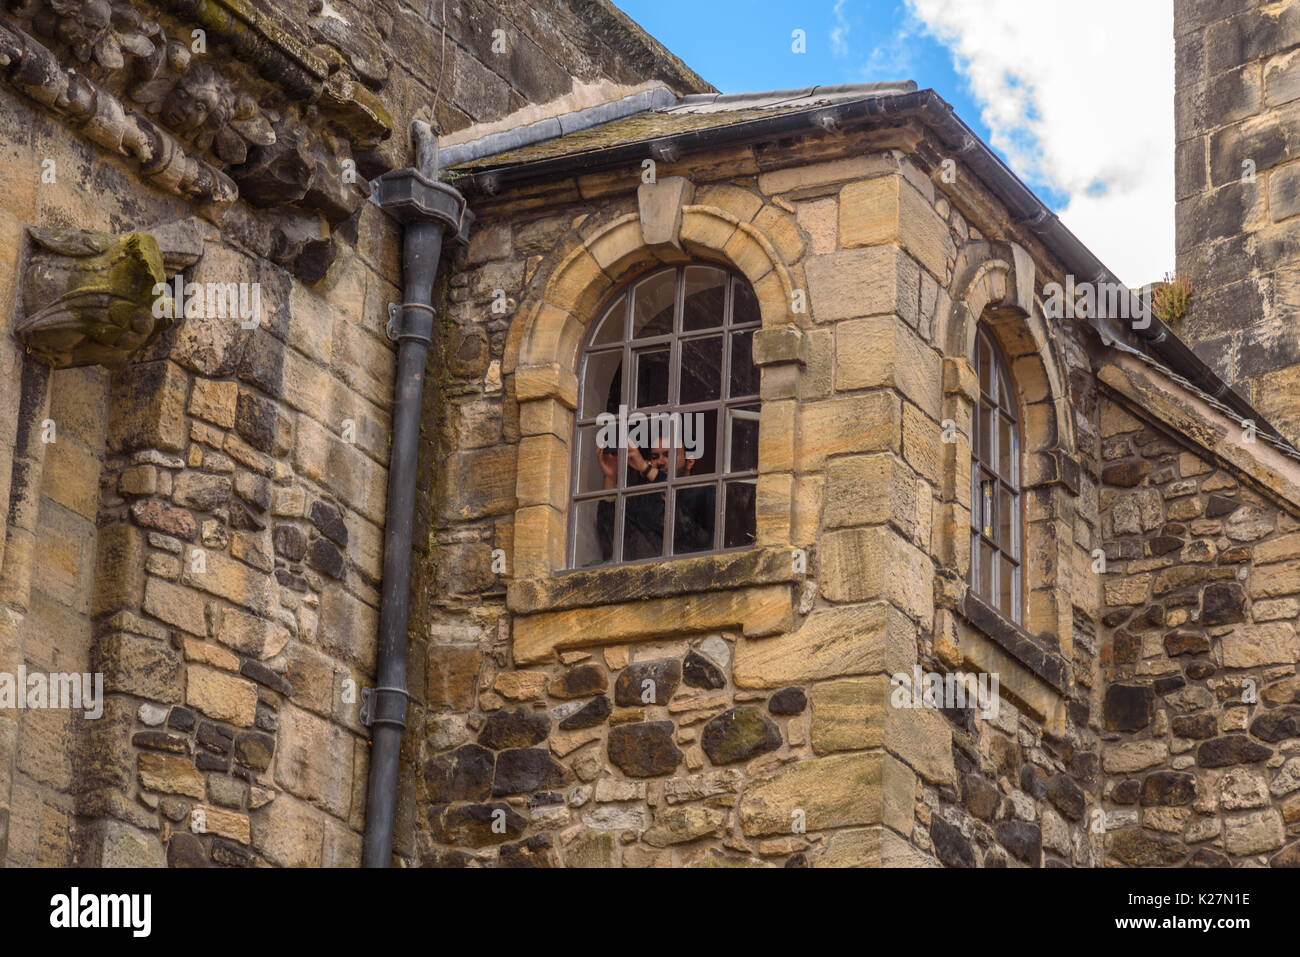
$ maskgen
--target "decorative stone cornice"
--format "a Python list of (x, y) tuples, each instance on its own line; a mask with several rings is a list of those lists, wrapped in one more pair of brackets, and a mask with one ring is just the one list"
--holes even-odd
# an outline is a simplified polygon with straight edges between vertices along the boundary
[[(166, 190), (199, 201), (206, 217), (216, 220), (241, 195), (253, 206), (288, 210), (290, 223), (275, 240), (275, 260), (312, 282), (333, 259), (332, 248), (322, 257), (320, 244), (329, 245), (329, 230), (356, 214), (368, 196), (368, 176), (357, 173), (355, 154), (369, 152), (391, 134), (392, 119), (377, 96), (353, 75), (347, 57), (327, 45), (311, 48), (244, 0), (160, 0), (156, 10), (121, 0), (6, 0), (7, 17), (0, 19), (0, 79), (65, 118), (99, 146), (137, 160), (143, 178)], [(325, 238), (303, 229), (305, 218), (322, 223)], [(382, 87), (373, 65), (366, 61), (367, 81)], [(213, 47), (234, 52), (235, 58), (212, 55)]]
[(172, 324), (167, 277), (194, 263), (201, 254), (201, 242), (180, 224), (157, 231), (162, 239), (145, 232), (118, 235), (88, 230), (50, 230), (28, 226), (33, 249), (23, 282), (24, 315), (15, 322), (14, 333), (30, 354), (57, 369), (96, 364), (115, 369), (124, 366)]
[(108, 150), (133, 158), (139, 165), (142, 176), (167, 191), (198, 200), (208, 208), (207, 213), (214, 218), (232, 203), (239, 193), (232, 179), (205, 161), (188, 153), (179, 141), (147, 119), (127, 109), (119, 99), (73, 69), (62, 67), (53, 53), (24, 32), (0, 23), (0, 67), (4, 79), (25, 95), (67, 119), (94, 142)]

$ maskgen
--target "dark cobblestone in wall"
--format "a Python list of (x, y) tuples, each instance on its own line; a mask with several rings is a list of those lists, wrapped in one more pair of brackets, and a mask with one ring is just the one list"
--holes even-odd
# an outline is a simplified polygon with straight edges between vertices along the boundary
[(623, 724), (609, 731), (609, 759), (630, 777), (645, 778), (671, 774), (682, 760), (682, 754), (673, 742), (674, 725), (670, 722)]
[(714, 765), (724, 765), (746, 760), (778, 748), (781, 743), (781, 735), (775, 724), (756, 709), (748, 708), (729, 709), (706, 724), (702, 734), (702, 747)]

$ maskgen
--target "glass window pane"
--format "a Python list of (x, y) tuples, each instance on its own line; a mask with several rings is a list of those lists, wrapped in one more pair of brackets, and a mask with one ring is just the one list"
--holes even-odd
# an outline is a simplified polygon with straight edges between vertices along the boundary
[(675, 496), (674, 535), (673, 548), (674, 554), (682, 554), (713, 549), (716, 497), (716, 486), (711, 484), (706, 486), (695, 486), (677, 489)]
[(998, 559), (1000, 563), (999, 592), (998, 608), (1004, 615), (1013, 620), (1018, 620), (1015, 599), (1015, 566), (1003, 556)]
[(609, 563), (612, 559), (612, 544), (614, 540), (615, 501), (612, 495), (609, 500), (585, 501), (574, 503), (574, 554), (572, 567), (581, 568)]
[(753, 365), (752, 352), (753, 330), (731, 334), (731, 364), (729, 380), (729, 397), (744, 397), (759, 394), (759, 376), (757, 368)]
[(669, 334), (673, 331), (672, 321), (675, 304), (677, 274), (674, 269), (646, 279), (636, 286), (634, 293), (633, 328), (633, 339)]
[(724, 472), (734, 472), (756, 470), (758, 462), (759, 406), (727, 409), (728, 425), (727, 448), (728, 460), (724, 465)]
[(992, 395), (992, 364), (989, 346), (982, 332), (977, 337), (977, 362), (979, 379), (981, 390), (987, 394)]
[(621, 399), (623, 350), (616, 350), (590, 354), (586, 357), (582, 383), (583, 397), (580, 406), (580, 419), (592, 419), (603, 412), (617, 413)]
[(997, 538), (997, 544), (1001, 550), (1011, 555), (1015, 555), (1014, 536), (1016, 512), (1016, 498), (1005, 488), (1001, 488), (999, 492), (1000, 498), (998, 509), (999, 525), (999, 532)]
[(995, 481), (986, 473), (981, 471), (981, 478), (980, 497), (978, 505), (980, 516), (980, 527), (983, 534), (991, 540), (994, 534), (993, 528), (994, 516), (994, 493)]
[(623, 561), (630, 561), (662, 555), (665, 507), (665, 496), (663, 491), (627, 495), (625, 499), (623, 546)]
[(619, 454), (617, 428), (616, 422), (607, 429), (599, 425), (584, 426), (578, 430), (577, 469), (577, 489), (578, 493), (605, 489), (605, 468), (609, 469), (613, 484), (607, 487), (618, 487), (618, 466)]
[(665, 346), (634, 353), (634, 360), (636, 371), (634, 408), (643, 408), (666, 405), (668, 401), (670, 349)]
[(719, 327), (723, 324), (727, 275), (724, 271), (711, 267), (687, 267), (684, 272), (683, 332)]
[(756, 480), (742, 480), (726, 483), (723, 548), (741, 547), (753, 544), (755, 539), (756, 521), (755, 503), (756, 495)]
[(689, 475), (698, 477), (715, 474), (718, 470), (717, 449), (718, 409), (713, 409), (703, 412), (684, 412), (679, 415), (678, 428), (683, 452), (681, 468), (676, 472), (678, 479)]
[(722, 356), (722, 339), (719, 335), (707, 338), (688, 340), (681, 343), (681, 365), (679, 381), (680, 400), (683, 405), (718, 400), (721, 396)]
[(991, 446), (993, 409), (986, 403), (981, 400), (978, 411), (978, 420), (976, 430), (976, 454), (981, 462), (992, 463), (992, 453)]
[(1008, 378), (1005, 368), (1001, 368), (999, 374), (999, 404), (1004, 411), (1013, 418), (1016, 418), (1015, 404), (1014, 403), (1008, 389)]
[(999, 432), (998, 439), (998, 466), (1000, 474), (1009, 482), (1015, 482), (1015, 427), (1009, 420), (998, 414), (997, 419)]
[(626, 322), (627, 298), (625, 294), (620, 296), (608, 309), (602, 318), (591, 340), (593, 346), (624, 341), (626, 334)]
[(993, 570), (996, 553), (988, 544), (981, 541), (979, 545), (979, 573), (976, 590), (978, 595), (986, 601), (990, 602), (994, 601), (993, 590)]
[(739, 277), (735, 277), (733, 284), (733, 304), (731, 320), (731, 325), (739, 325), (751, 323), (757, 324), (761, 318), (759, 306), (755, 293), (746, 281)]

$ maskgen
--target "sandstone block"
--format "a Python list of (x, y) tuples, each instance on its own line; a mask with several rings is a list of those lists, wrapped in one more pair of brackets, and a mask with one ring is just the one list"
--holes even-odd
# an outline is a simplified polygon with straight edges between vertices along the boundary
[(820, 683), (813, 687), (810, 696), (812, 711), (811, 739), (814, 751), (819, 754), (879, 747), (884, 740), (886, 707), (889, 694), (889, 680), (883, 675)]
[(206, 796), (204, 776), (196, 769), (191, 758), (154, 752), (143, 752), (138, 755), (137, 764), (138, 780), (142, 788), (169, 794), (179, 794), (203, 800)]
[(809, 832), (827, 828), (880, 823), (882, 814), (881, 788), (882, 778), (882, 756), (878, 752), (813, 758), (787, 766), (771, 776), (753, 781), (742, 796), (738, 810), (742, 832), (748, 837), (796, 833), (793, 825), (801, 819)]
[(887, 526), (874, 526), (866, 529), (846, 529), (825, 533), (820, 541), (821, 583), (822, 594), (834, 601), (862, 601), (887, 600), (918, 621), (927, 622), (933, 618), (934, 565), (927, 556)]
[(877, 246), (857, 249), (849, 249), (806, 258), (804, 268), (808, 289), (809, 308), (814, 321), (820, 323), (891, 313), (898, 315), (909, 325), (915, 325), (919, 300), (920, 271), (915, 262), (895, 246)]
[(737, 643), (733, 678), (740, 688), (777, 688), (830, 678), (882, 672), (888, 668), (902, 665), (908, 642), (914, 641), (914, 629), (901, 612), (881, 601), (871, 604), (820, 608), (813, 611), (796, 631), (770, 638), (741, 640)]
[(238, 385), (232, 381), (217, 381), (201, 378), (195, 380), (188, 407), (190, 414), (226, 429), (234, 428)]
[(956, 249), (947, 225), (925, 198), (900, 176), (884, 176), (849, 184), (841, 191), (839, 219), (840, 245), (846, 248), (896, 243), (902, 246), (941, 282), (946, 280), (949, 260), (955, 256)]
[(1223, 662), (1226, 668), (1247, 668), (1275, 664), (1293, 664), (1300, 659), (1300, 638), (1291, 622), (1272, 622), (1267, 624), (1239, 625), (1222, 638)]
[(253, 725), (257, 703), (257, 687), (254, 683), (230, 674), (197, 664), (192, 664), (187, 669), (186, 692), (186, 703), (214, 719), (241, 726)]
[(917, 405), (936, 421), (940, 416), (940, 356), (894, 315), (841, 321), (835, 328), (836, 344), (835, 388), (841, 391), (885, 387), (894, 389)]
[[(805, 405), (798, 410), (799, 457), (797, 464), (799, 472), (821, 471), (827, 457), (842, 454), (900, 450), (900, 404), (895, 396), (887, 392), (876, 392), (865, 395), (828, 399)], [(764, 432), (766, 432), (768, 409), (764, 407)]]

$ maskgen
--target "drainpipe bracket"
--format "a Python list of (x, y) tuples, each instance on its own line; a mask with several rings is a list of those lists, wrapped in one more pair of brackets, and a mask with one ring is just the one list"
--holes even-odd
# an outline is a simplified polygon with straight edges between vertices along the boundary
[(466, 200), (459, 191), (442, 181), (431, 179), (415, 169), (407, 168), (388, 172), (371, 181), (371, 201), (387, 214), (402, 224), (429, 222), (440, 224), (453, 240), (466, 244), (474, 215), (468, 208)]
[(382, 724), (392, 725), (402, 729), (406, 728), (405, 716), (408, 701), (415, 699), (404, 689), (395, 687), (362, 688), (361, 697), (360, 722), (367, 727)]
[(390, 341), (397, 342), (406, 339), (418, 340), (428, 346), (432, 345), (436, 313), (430, 305), (418, 303), (408, 303), (398, 304), (391, 301), (388, 305), (388, 320), (385, 327), (386, 336)]

